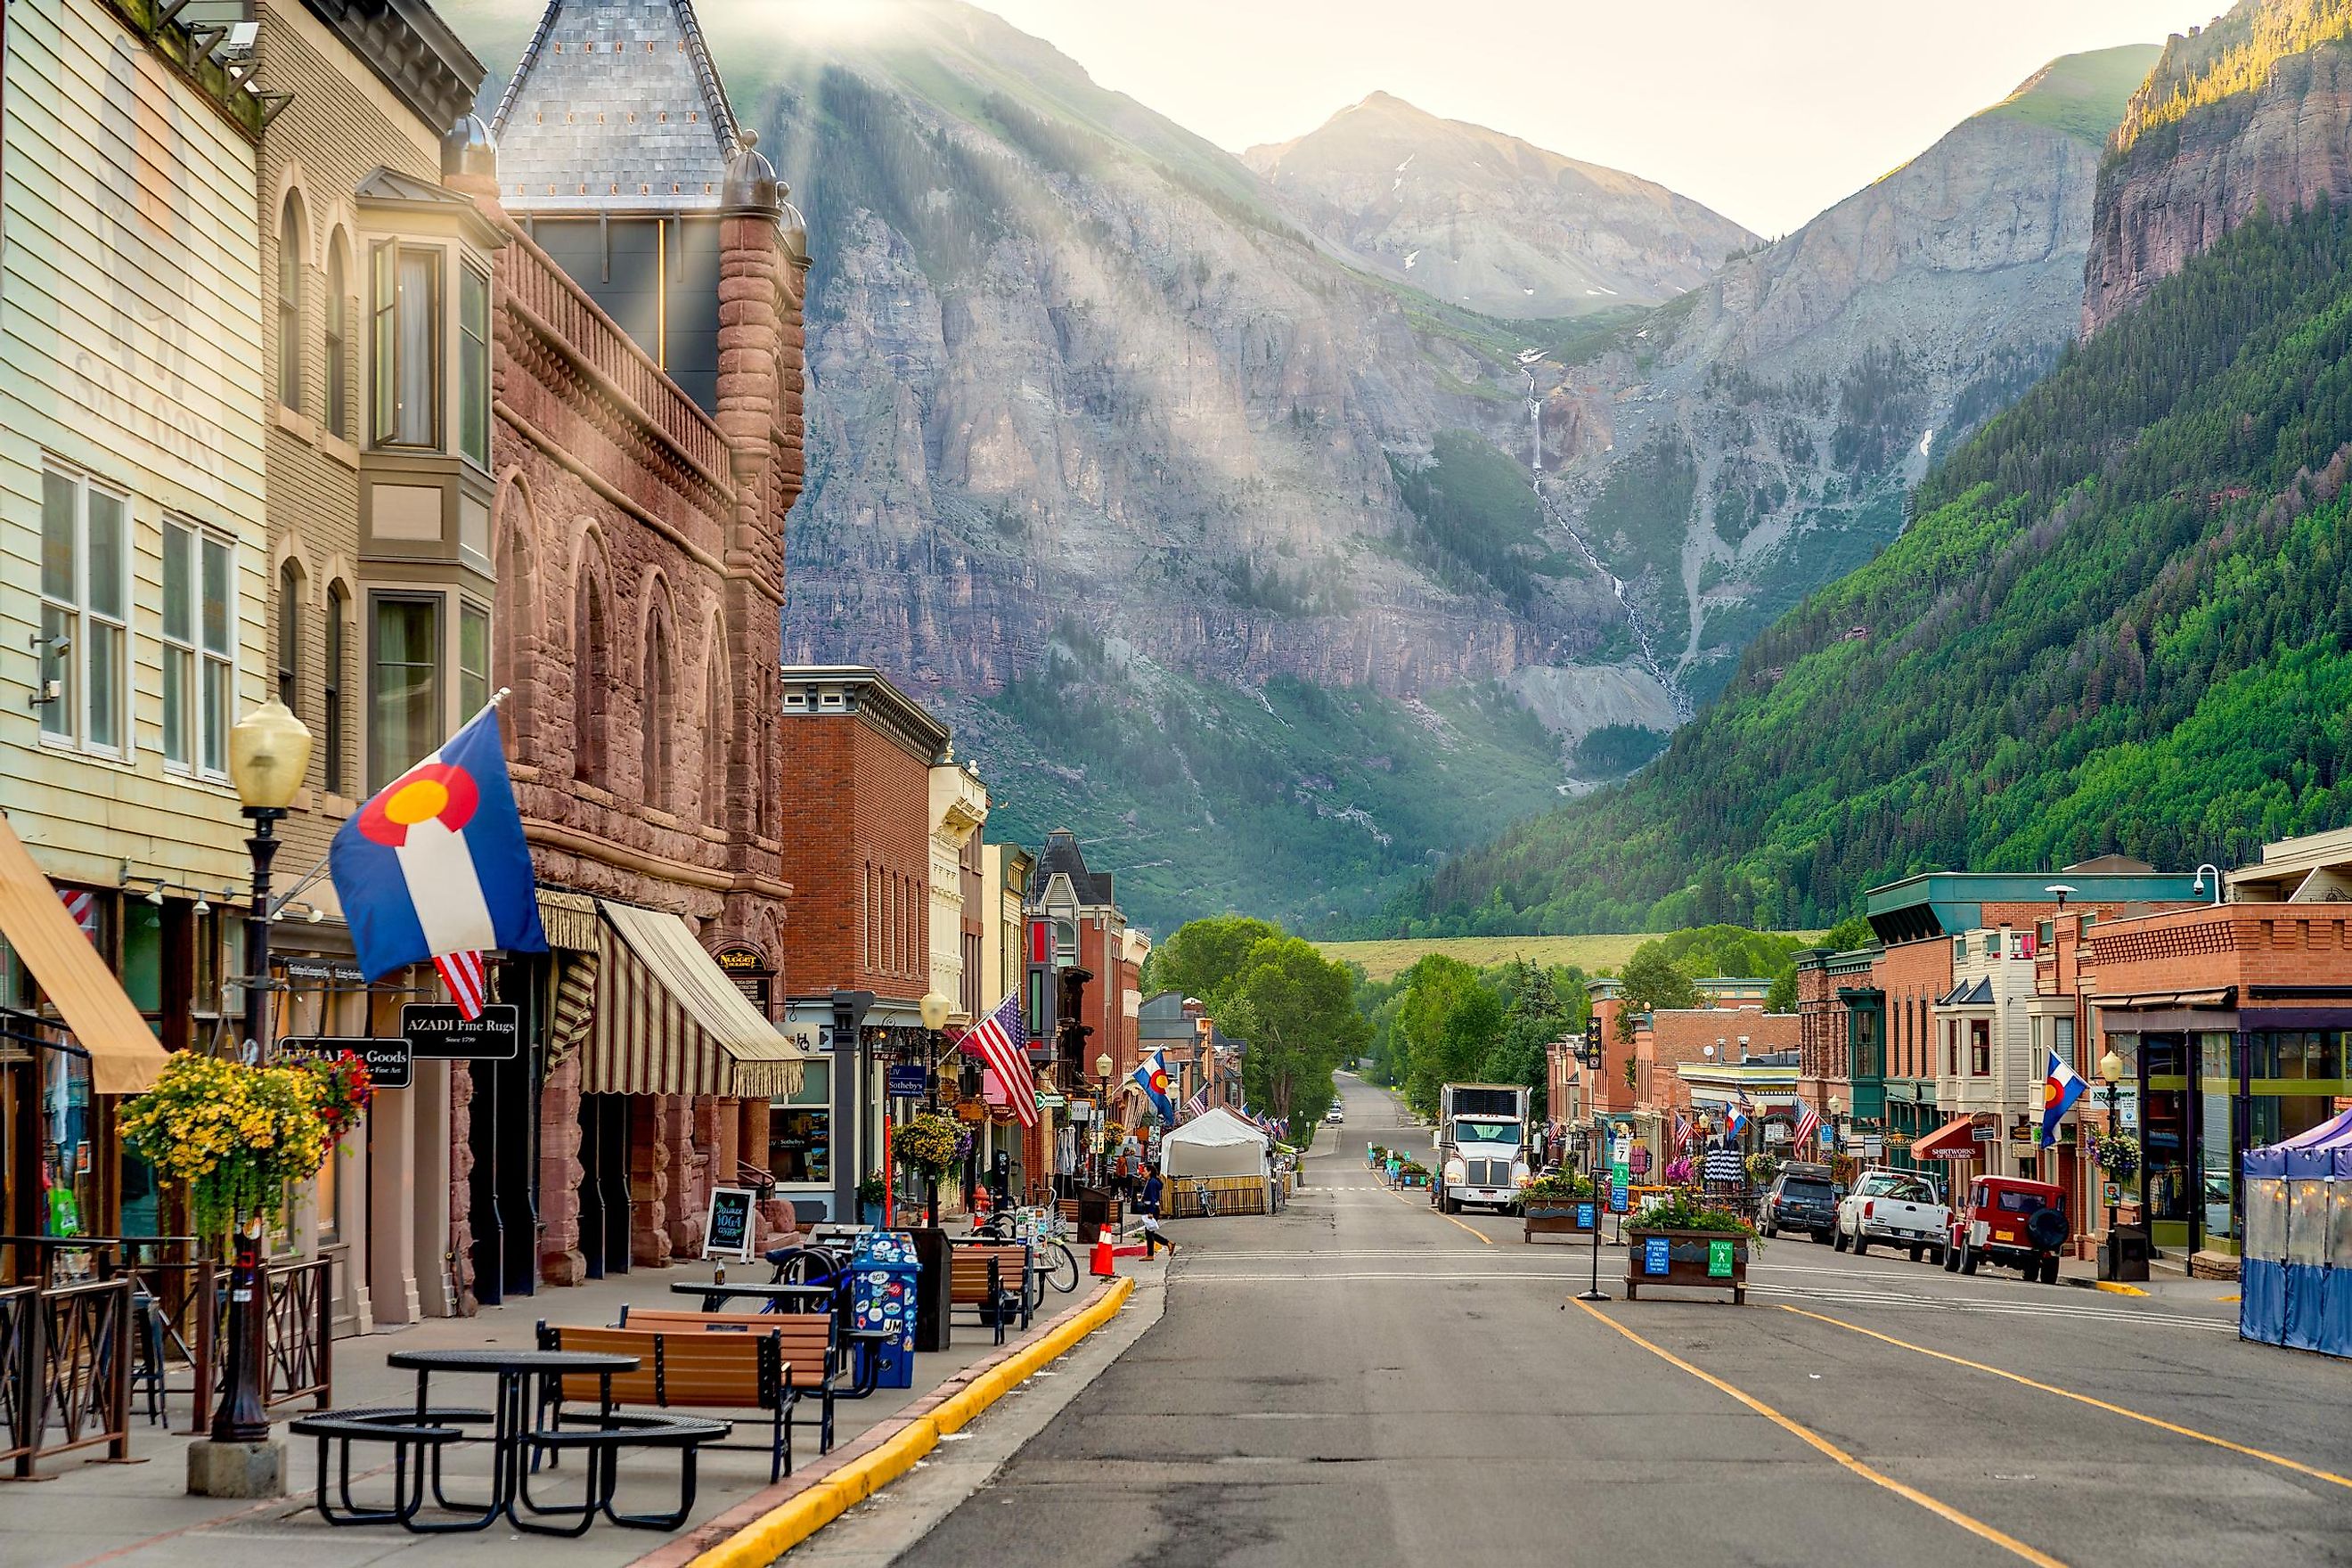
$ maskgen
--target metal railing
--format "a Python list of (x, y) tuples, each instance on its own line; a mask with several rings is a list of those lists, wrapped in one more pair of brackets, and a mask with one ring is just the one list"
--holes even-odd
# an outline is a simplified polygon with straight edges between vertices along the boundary
[[(332, 1399), (332, 1258), (264, 1267), (266, 1348), (261, 1369), (263, 1405), (270, 1409), (309, 1397), (319, 1410), (328, 1408)], [(223, 1306), (228, 1268), (209, 1259), (199, 1265), (195, 1275), (194, 1405), (189, 1436), (205, 1432), (226, 1377), (227, 1318)]]
[(131, 1280), (118, 1277), (53, 1288), (26, 1285), (0, 1291), (0, 1458), (12, 1463), (15, 1476), (29, 1479), (38, 1459), (103, 1443), (112, 1459), (127, 1459), (133, 1323)]

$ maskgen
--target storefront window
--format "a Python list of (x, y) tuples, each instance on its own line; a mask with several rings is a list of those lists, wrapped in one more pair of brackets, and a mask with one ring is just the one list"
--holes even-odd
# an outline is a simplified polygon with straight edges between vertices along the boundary
[(798, 1094), (772, 1102), (769, 1167), (778, 1183), (825, 1184), (831, 1181), (830, 1062), (809, 1062), (804, 1068), (803, 1083)]

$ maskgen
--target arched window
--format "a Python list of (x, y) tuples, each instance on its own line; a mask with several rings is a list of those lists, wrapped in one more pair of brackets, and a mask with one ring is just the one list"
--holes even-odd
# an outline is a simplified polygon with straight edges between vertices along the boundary
[(670, 652), (667, 616), (657, 605), (648, 616), (645, 652), (642, 711), (642, 800), (648, 806), (667, 810), (672, 773), (676, 676)]
[(348, 726), (346, 712), (346, 680), (351, 617), (349, 589), (340, 578), (331, 584), (327, 592), (322, 686), (324, 789), (338, 795), (350, 793), (347, 770)]
[(732, 727), (731, 705), (729, 698), (723, 622), (715, 616), (709, 624), (706, 639), (700, 813), (703, 822), (722, 826), (722, 805), (729, 787), (730, 742)]
[(580, 781), (601, 784), (604, 777), (605, 704), (610, 687), (606, 619), (603, 597), (585, 559), (580, 567), (580, 584), (573, 627), (574, 738), (573, 774)]
[(278, 700), (299, 716), (304, 710), (301, 684), (304, 624), (302, 601), (304, 579), (299, 563), (290, 557), (282, 563), (278, 584), (278, 628), (277, 689)]
[(277, 393), (279, 403), (299, 412), (302, 406), (301, 347), (303, 313), (305, 236), (299, 198), (289, 191), (282, 206), (278, 237), (277, 310)]
[(324, 421), (330, 432), (343, 440), (352, 439), (351, 321), (353, 306), (351, 300), (346, 238), (338, 231), (329, 248), (324, 304)]

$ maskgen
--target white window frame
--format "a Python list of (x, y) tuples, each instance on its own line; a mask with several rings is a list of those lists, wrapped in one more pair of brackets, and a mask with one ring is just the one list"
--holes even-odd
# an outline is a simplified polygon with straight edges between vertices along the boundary
[[(166, 575), (171, 535), (181, 534), (188, 539), (188, 574), (184, 588), (185, 637), (171, 633), (167, 602), (161, 618), (162, 681), (166, 692), (176, 678), (190, 682), (181, 700), (182, 722), (186, 726), (185, 755), (175, 758), (167, 722), (161, 743), (167, 772), (215, 783), (227, 783), (228, 731), (235, 722), (239, 674), (238, 646), (239, 616), (237, 544), (233, 535), (184, 517), (168, 514), (163, 521), (163, 542), (158, 568), (161, 600), (171, 593)], [(208, 546), (225, 551), (223, 615), (227, 634), (226, 651), (206, 647), (205, 634), (205, 554)], [(205, 700), (216, 679), (226, 691), (217, 714), (217, 763), (209, 763)], [(174, 659), (184, 662), (175, 674)]]
[[(42, 744), (111, 760), (128, 761), (132, 753), (130, 692), (131, 654), (129, 624), (131, 589), (134, 522), (129, 492), (72, 465), (50, 459), (41, 465), (45, 481), (53, 476), (73, 488), (72, 580), (66, 598), (50, 593), (44, 569), (38, 587), (43, 634), (50, 611), (61, 616), (68, 645), (61, 656), (51, 653), (44, 635), (37, 636), (38, 660), (36, 679), (49, 680), (53, 658), (58, 660), (66, 727), (52, 730), (49, 720), (59, 703), (43, 703), (39, 710), (38, 736)], [(92, 607), (90, 592), (89, 503), (93, 492), (113, 500), (121, 509), (117, 554), (120, 576), (115, 601), (121, 614), (108, 616)], [(91, 742), (90, 632), (94, 626), (116, 634), (118, 653), (113, 690), (115, 745)]]

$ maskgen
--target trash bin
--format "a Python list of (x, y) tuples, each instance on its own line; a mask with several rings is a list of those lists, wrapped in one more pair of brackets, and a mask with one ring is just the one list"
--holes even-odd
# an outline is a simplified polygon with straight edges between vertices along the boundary
[(2097, 1262), (2097, 1276), (2100, 1280), (2123, 1282), (2148, 1280), (2152, 1248), (2147, 1230), (2143, 1226), (2120, 1224), (2111, 1227), (2106, 1239), (2101, 1244)]
[(878, 1363), (875, 1382), (878, 1387), (905, 1389), (912, 1385), (915, 1342), (916, 1291), (919, 1268), (914, 1239), (908, 1233), (875, 1230), (860, 1235), (852, 1257), (851, 1281), (852, 1327), (861, 1331), (883, 1331), (891, 1336), (871, 1350)]
[(1077, 1194), (1078, 1214), (1077, 1222), (1078, 1237), (1083, 1242), (1090, 1243), (1096, 1240), (1103, 1228), (1115, 1223), (1116, 1196), (1107, 1189), (1079, 1188)]
[(948, 1233), (941, 1228), (919, 1227), (910, 1232), (919, 1269), (915, 1283), (914, 1349), (921, 1353), (949, 1350), (951, 1344), (951, 1315), (950, 1245)]

